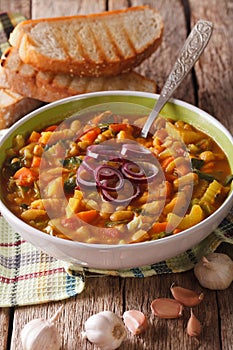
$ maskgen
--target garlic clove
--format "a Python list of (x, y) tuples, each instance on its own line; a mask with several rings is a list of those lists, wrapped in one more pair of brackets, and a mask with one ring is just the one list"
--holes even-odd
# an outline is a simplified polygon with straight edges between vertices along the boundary
[(173, 297), (183, 305), (188, 307), (192, 307), (197, 305), (203, 300), (204, 296), (203, 292), (199, 293), (195, 292), (195, 291), (178, 286), (174, 286), (174, 284), (173, 284), (170, 289), (173, 296)]
[(201, 331), (201, 324), (194, 314), (193, 313), (192, 308), (191, 310), (191, 315), (188, 321), (187, 328), (187, 332), (189, 336), (194, 337), (198, 337), (200, 335)]
[(177, 318), (182, 316), (183, 308), (183, 306), (176, 300), (168, 298), (158, 298), (154, 300), (153, 300), (151, 304), (151, 309), (154, 315), (161, 318), (167, 318), (165, 319), (173, 318)]
[(47, 320), (42, 318), (34, 319), (27, 323), (24, 327), (21, 332), (21, 339), (23, 350), (39, 350), (43, 349), (50, 350), (59, 350), (61, 347), (61, 341), (60, 336), (55, 325), (55, 323), (63, 307), (63, 305), (50, 320)]
[(85, 338), (102, 349), (103, 350), (114, 350), (118, 348), (126, 337), (126, 330), (123, 321), (114, 313), (110, 311), (103, 311), (89, 317), (85, 323), (84, 327), (85, 331), (82, 334), (83, 338)]
[(233, 280), (233, 262), (229, 256), (225, 254), (221, 253), (212, 253), (204, 257), (195, 265), (194, 269), (194, 273), (200, 284), (204, 287), (213, 290), (223, 290), (229, 287)]
[(148, 325), (147, 319), (145, 315), (140, 311), (136, 310), (128, 310), (130, 311), (125, 311), (123, 315), (123, 320), (126, 327), (132, 334), (137, 335), (143, 332), (147, 329)]

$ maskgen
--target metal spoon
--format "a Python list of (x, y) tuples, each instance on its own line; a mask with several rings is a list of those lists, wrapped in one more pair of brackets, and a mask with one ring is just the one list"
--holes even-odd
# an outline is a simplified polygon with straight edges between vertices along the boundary
[(141, 132), (142, 137), (146, 138), (151, 126), (161, 110), (173, 93), (183, 80), (189, 72), (202, 53), (208, 43), (213, 31), (213, 23), (205, 20), (199, 20), (193, 28), (191, 32), (186, 40), (184, 45), (174, 65), (162, 90), (159, 98), (153, 108), (148, 118), (145, 123)]

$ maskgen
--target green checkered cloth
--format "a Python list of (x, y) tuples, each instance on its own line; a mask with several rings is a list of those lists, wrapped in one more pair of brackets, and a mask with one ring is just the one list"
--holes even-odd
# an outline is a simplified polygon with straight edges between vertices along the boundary
[(98, 276), (141, 277), (147, 277), (160, 274), (174, 273), (183, 272), (192, 269), (201, 257), (216, 250), (217, 247), (223, 242), (233, 243), (233, 209), (215, 231), (210, 234), (207, 238), (191, 249), (173, 258), (150, 265), (136, 268), (115, 271), (111, 270), (100, 270), (84, 268), (78, 268), (58, 260), (38, 250), (29, 243), (22, 239), (22, 237), (12, 229), (2, 216), (0, 219), (0, 307), (6, 307), (20, 305), (27, 305), (44, 303), (51, 301), (62, 300), (81, 293), (85, 288), (85, 284), (90, 282), (89, 277)]

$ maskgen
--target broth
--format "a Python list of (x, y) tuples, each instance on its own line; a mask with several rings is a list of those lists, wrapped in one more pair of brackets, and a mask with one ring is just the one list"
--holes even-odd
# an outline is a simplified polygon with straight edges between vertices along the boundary
[(62, 238), (87, 243), (126, 244), (158, 239), (178, 233), (195, 225), (210, 215), (220, 207), (229, 193), (231, 173), (229, 164), (226, 156), (214, 139), (185, 122), (159, 119), (156, 130), (145, 139), (140, 138), (141, 118), (131, 125), (126, 117), (113, 116), (109, 111), (96, 116), (83, 128), (80, 121), (75, 119), (64, 121), (60, 126), (51, 125), (41, 131), (34, 131), (27, 137), (17, 134), (12, 147), (8, 151), (2, 171), (2, 184), (5, 192), (6, 204), (13, 213), (30, 225), (39, 229), (48, 234)]

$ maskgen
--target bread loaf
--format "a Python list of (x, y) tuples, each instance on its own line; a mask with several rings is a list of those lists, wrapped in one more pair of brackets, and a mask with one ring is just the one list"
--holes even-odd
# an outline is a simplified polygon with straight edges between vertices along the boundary
[(115, 11), (105, 12), (98, 14), (81, 15), (75, 16), (54, 18), (31, 20), (25, 21), (17, 25), (10, 36), (10, 43), (19, 50), (19, 55), (23, 62), (28, 64), (41, 71), (49, 71), (55, 73), (74, 74), (80, 76), (110, 76), (131, 70), (154, 52), (161, 42), (163, 30), (163, 22), (161, 16), (156, 10), (146, 6), (139, 6)]
[(113, 77), (81, 77), (62, 74), (53, 74), (53, 73), (37, 71), (31, 66), (22, 62), (18, 54), (17, 49), (11, 47), (7, 49), (2, 57), (1, 62), (2, 77), (5, 76), (5, 86), (16, 92), (28, 97), (35, 98), (45, 102), (50, 102), (73, 95), (74, 95), (98, 91), (121, 90), (156, 92), (156, 83), (152, 80), (146, 78), (135, 72), (123, 73)]
[(16, 93), (4, 88), (0, 88), (0, 129), (2, 129), (6, 128), (10, 126), (19, 119), (25, 115), (38, 107), (42, 104), (40, 101), (33, 99), (24, 97), (19, 94)]

